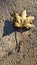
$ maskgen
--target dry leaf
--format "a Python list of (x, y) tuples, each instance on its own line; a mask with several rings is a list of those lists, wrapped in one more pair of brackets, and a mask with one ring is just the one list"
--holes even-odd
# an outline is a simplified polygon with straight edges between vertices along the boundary
[(14, 21), (14, 26), (17, 27), (24, 27), (28, 29), (34, 27), (33, 22), (34, 24), (34, 16), (31, 16), (27, 17), (26, 10), (23, 10), (20, 16), (19, 14), (15, 12), (15, 15), (13, 12), (14, 17), (13, 15)]

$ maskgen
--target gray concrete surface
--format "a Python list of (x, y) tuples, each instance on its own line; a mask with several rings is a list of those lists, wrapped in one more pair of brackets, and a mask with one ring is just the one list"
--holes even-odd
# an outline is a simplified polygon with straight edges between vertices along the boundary
[[(37, 0), (0, 0), (0, 65), (37, 65)], [(34, 23), (35, 27), (27, 31), (26, 32), (24, 28), (23, 33), (23, 43), (24, 41), (23, 45), (20, 50), (19, 53), (17, 53), (19, 41), (20, 41), (20, 34), (19, 30), (16, 30), (13, 26), (13, 20), (10, 20), (11, 16), (10, 17), (10, 13), (14, 13), (12, 12), (17, 11), (18, 13), (22, 12), (20, 11), (24, 9), (28, 10), (27, 11), (27, 15), (30, 16), (28, 15), (33, 15), (35, 18)]]

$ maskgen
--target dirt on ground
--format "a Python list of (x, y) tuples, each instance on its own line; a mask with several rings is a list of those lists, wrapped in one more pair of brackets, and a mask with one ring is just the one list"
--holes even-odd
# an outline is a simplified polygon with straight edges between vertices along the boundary
[[(37, 65), (37, 0), (0, 0), (0, 65)], [(13, 20), (11, 18), (10, 13), (14, 13), (12, 12), (17, 11), (19, 13), (24, 9), (26, 9), (27, 12), (27, 16), (31, 15), (35, 17), (34, 23), (35, 27), (30, 29), (31, 30), (27, 30), (23, 29), (23, 44), (20, 49), (18, 53), (19, 46), (19, 42), (21, 37), (20, 36), (20, 30), (15, 28), (14, 28), (13, 24)]]

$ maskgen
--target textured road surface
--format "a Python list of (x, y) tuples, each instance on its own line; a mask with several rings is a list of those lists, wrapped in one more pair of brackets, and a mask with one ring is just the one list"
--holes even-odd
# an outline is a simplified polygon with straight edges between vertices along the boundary
[[(37, 65), (37, 0), (0, 0), (0, 65)], [(21, 36), (20, 38), (20, 34), (19, 30), (15, 29), (13, 26), (13, 20), (11, 18), (10, 13), (14, 13), (12, 12), (17, 11), (19, 14), (21, 11), (22, 10), (25, 9), (27, 10), (27, 15), (30, 16), (28, 15), (33, 15), (35, 18), (34, 23), (35, 27), (31, 29), (26, 31), (27, 30), (23, 29), (23, 45), (22, 45), (20, 50), (17, 54), (17, 51), (19, 47), (19, 43)]]

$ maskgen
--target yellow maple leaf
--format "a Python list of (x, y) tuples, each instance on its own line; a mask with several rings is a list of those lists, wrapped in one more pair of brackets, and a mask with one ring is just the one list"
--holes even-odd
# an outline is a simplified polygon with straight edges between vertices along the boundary
[(15, 12), (14, 14), (13, 12), (14, 17), (13, 15), (14, 21), (14, 26), (17, 27), (24, 27), (28, 29), (34, 27), (33, 22), (34, 24), (33, 20), (34, 22), (34, 16), (31, 16), (27, 17), (26, 10), (23, 10), (19, 16), (19, 14)]

